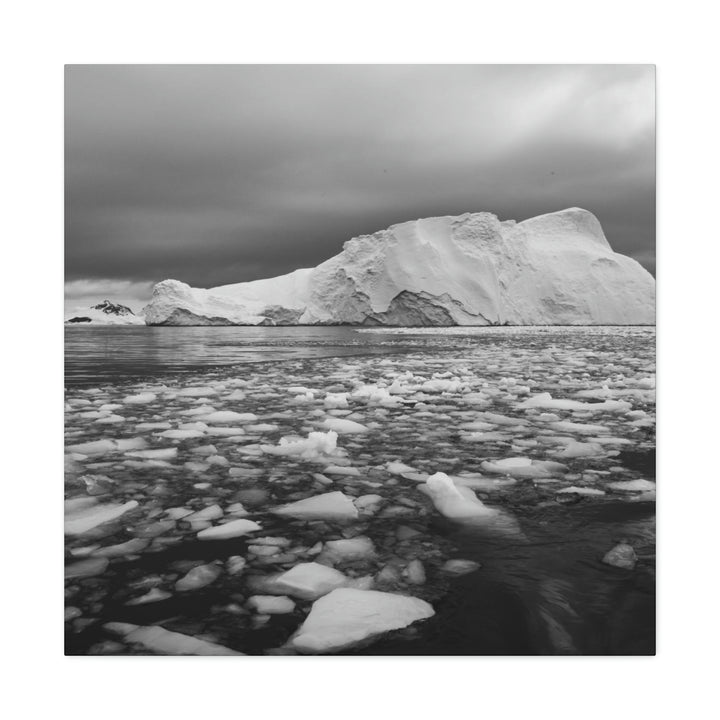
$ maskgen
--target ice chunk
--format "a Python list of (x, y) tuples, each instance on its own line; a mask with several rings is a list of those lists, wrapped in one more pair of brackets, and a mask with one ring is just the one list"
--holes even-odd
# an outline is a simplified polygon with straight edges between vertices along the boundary
[(340, 434), (356, 434), (369, 432), (366, 426), (348, 419), (334, 418), (326, 418), (322, 424), (325, 429), (334, 431)]
[(557, 421), (549, 424), (550, 428), (559, 432), (566, 433), (595, 434), (600, 434), (609, 432), (608, 428), (600, 425), (584, 424), (567, 421)]
[(295, 602), (286, 596), (258, 595), (254, 595), (248, 599), (247, 606), (258, 613), (271, 615), (278, 614), (285, 614), (293, 612), (295, 608)]
[(557, 457), (567, 458), (586, 457), (604, 454), (604, 451), (601, 444), (591, 442), (585, 443), (572, 441), (563, 448), (563, 450), (556, 453)]
[(344, 585), (348, 579), (344, 574), (332, 568), (313, 562), (301, 563), (277, 577), (274, 583), (276, 589), (289, 595), (305, 600), (314, 600)]
[(113, 521), (132, 509), (138, 507), (138, 501), (133, 500), (123, 504), (113, 504), (97, 505), (93, 503), (82, 507), (70, 506), (70, 512), (67, 512), (68, 508), (66, 503), (65, 528), (65, 535), (80, 535), (102, 524)]
[(123, 403), (128, 404), (146, 404), (155, 401), (156, 395), (152, 393), (148, 392), (144, 392), (136, 395), (130, 395), (123, 398)]
[(125, 542), (101, 548), (93, 552), (93, 556), (104, 557), (120, 557), (128, 555), (140, 553), (149, 545), (150, 540), (141, 538), (135, 538)]
[(474, 561), (462, 559), (450, 559), (444, 563), (441, 569), (444, 572), (448, 574), (457, 576), (467, 574), (473, 572), (481, 567), (481, 565)]
[(328, 393), (324, 400), (324, 406), (329, 409), (332, 408), (348, 408), (347, 393)]
[(182, 592), (195, 590), (207, 586), (216, 580), (221, 573), (221, 568), (213, 564), (207, 564), (198, 566), (192, 569), (175, 583), (175, 589)]
[(619, 543), (606, 553), (602, 559), (603, 563), (619, 568), (631, 570), (634, 568), (637, 561), (637, 556), (632, 546), (626, 543)]
[(147, 442), (141, 438), (132, 438), (128, 439), (118, 440), (105, 439), (87, 442), (68, 446), (68, 451), (90, 455), (106, 454), (114, 452), (124, 452), (130, 450), (140, 450), (147, 447)]
[(234, 423), (255, 422), (259, 418), (253, 413), (240, 413), (233, 411), (217, 411), (201, 417), (201, 420), (210, 424), (227, 424)]
[(375, 556), (375, 548), (371, 539), (364, 536), (357, 536), (349, 539), (330, 540), (325, 543), (325, 551), (338, 560), (350, 560), (367, 559)]
[(237, 519), (224, 524), (205, 529), (199, 532), (197, 536), (199, 540), (218, 540), (241, 536), (261, 529), (261, 526), (255, 522), (245, 519)]
[(278, 446), (260, 445), (261, 450), (268, 454), (292, 456), (297, 456), (303, 459), (315, 461), (322, 460), (328, 455), (335, 453), (337, 445), (337, 433), (332, 430), (326, 432), (310, 432), (306, 439), (298, 438), (282, 437)]
[(193, 430), (172, 429), (157, 433), (158, 436), (170, 439), (175, 439), (182, 440), (202, 437), (206, 434), (200, 430)]
[(333, 475), (360, 476), (360, 472), (357, 468), (346, 466), (333, 465), (329, 465), (323, 469), (324, 473)]
[(644, 479), (637, 479), (633, 480), (612, 482), (608, 484), (608, 488), (623, 492), (638, 492), (653, 491), (657, 488), (654, 482)]
[(65, 566), (65, 579), (71, 579), (96, 576), (101, 574), (107, 569), (109, 562), (107, 558), (90, 558)]
[(415, 473), (418, 471), (416, 469), (410, 466), (400, 462), (387, 462), (386, 467), (387, 471), (391, 473), (400, 475), (404, 473)]
[(218, 644), (207, 641), (177, 632), (167, 630), (159, 626), (140, 626), (124, 623), (107, 623), (103, 627), (110, 632), (122, 635), (126, 642), (141, 645), (147, 649), (161, 654), (170, 655), (224, 656), (244, 654)]
[(417, 598), (370, 590), (340, 588), (315, 601), (306, 620), (291, 640), (291, 645), (301, 653), (314, 654), (337, 652), (351, 647), (385, 632), (406, 627), (417, 621), (432, 617), (435, 612), (430, 604)]
[(152, 588), (144, 595), (131, 599), (125, 604), (129, 606), (133, 606), (162, 601), (173, 596), (170, 593), (157, 588)]
[(579, 410), (587, 412), (623, 412), (631, 409), (632, 407), (630, 403), (624, 401), (614, 400), (607, 400), (603, 402), (595, 403), (587, 403), (575, 400), (567, 399), (553, 399), (550, 393), (545, 392), (534, 396), (520, 403), (517, 407), (521, 409), (541, 408), (548, 409)]
[(218, 394), (214, 388), (206, 386), (202, 386), (200, 387), (189, 387), (176, 391), (175, 394), (179, 397), (207, 397)]
[(305, 519), (328, 519), (349, 520), (358, 518), (358, 512), (350, 497), (339, 491), (335, 491), (314, 496), (273, 509), (273, 514)]
[(428, 478), (423, 486), (438, 511), (446, 517), (453, 519), (465, 519), (479, 517), (487, 518), (498, 515), (500, 512), (484, 505), (469, 488), (456, 486), (448, 475), (438, 472)]
[(594, 496), (598, 496), (605, 495), (605, 491), (597, 489), (588, 487), (569, 486), (555, 491), (558, 493), (568, 493), (582, 495)]
[(178, 452), (177, 447), (172, 447), (170, 448), (162, 448), (143, 450), (139, 450), (128, 452), (125, 454), (131, 457), (136, 457), (157, 460), (167, 460), (175, 458)]
[(184, 519), (189, 522), (214, 520), (223, 517), (224, 513), (221, 507), (217, 503), (203, 508), (203, 509), (185, 517)]

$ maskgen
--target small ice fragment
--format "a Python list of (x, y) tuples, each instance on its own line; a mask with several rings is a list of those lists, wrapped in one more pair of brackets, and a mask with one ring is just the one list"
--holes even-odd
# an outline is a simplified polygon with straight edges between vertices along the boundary
[(233, 411), (216, 411), (202, 417), (202, 421), (211, 424), (227, 424), (234, 423), (253, 422), (257, 420), (257, 415), (250, 413), (240, 413)]
[(245, 519), (237, 519), (224, 524), (219, 525), (200, 531), (197, 535), (198, 540), (218, 540), (238, 537), (261, 529), (261, 526), (253, 521)]
[(636, 492), (653, 491), (657, 488), (654, 482), (644, 479), (637, 479), (633, 480), (612, 482), (608, 484), (608, 488), (623, 492)]
[(95, 576), (102, 574), (107, 569), (109, 562), (107, 558), (90, 558), (65, 566), (65, 579), (71, 579)]
[(358, 434), (368, 432), (367, 426), (361, 424), (350, 420), (338, 418), (328, 418), (323, 421), (322, 425), (325, 429), (334, 431), (340, 434)]
[(172, 597), (171, 593), (162, 590), (158, 588), (152, 588), (144, 595), (131, 599), (125, 604), (129, 606), (133, 606), (162, 601), (171, 597)]
[(616, 567), (629, 570), (633, 569), (637, 561), (637, 556), (632, 546), (626, 543), (619, 543), (606, 553), (602, 559), (603, 563)]
[(594, 496), (598, 496), (605, 495), (605, 491), (593, 488), (585, 487), (570, 486), (560, 489), (555, 492), (560, 493), (568, 493), (582, 495)]
[(277, 577), (274, 584), (280, 591), (303, 600), (314, 600), (344, 585), (348, 579), (344, 574), (334, 569), (314, 562), (301, 563)]
[(295, 602), (286, 596), (258, 595), (254, 595), (249, 598), (246, 605), (258, 613), (271, 615), (280, 614), (285, 614), (293, 612), (295, 608)]
[(339, 560), (351, 560), (368, 559), (375, 556), (375, 548), (371, 539), (364, 536), (358, 536), (348, 539), (330, 540), (325, 543), (325, 548), (324, 552), (327, 552)]
[(198, 566), (192, 569), (183, 577), (175, 583), (175, 589), (182, 592), (195, 590), (207, 586), (216, 580), (221, 573), (221, 568), (213, 564), (207, 564)]
[(350, 497), (339, 491), (335, 491), (314, 496), (273, 509), (271, 512), (275, 514), (305, 519), (358, 519), (358, 512)]
[(481, 565), (474, 561), (462, 559), (450, 559), (442, 566), (441, 570), (447, 574), (459, 576), (473, 572), (481, 567)]
[(136, 395), (130, 395), (123, 398), (123, 403), (128, 404), (146, 404), (155, 401), (156, 395), (152, 393), (148, 392), (144, 392)]
[(144, 450), (139, 450), (127, 452), (126, 455), (132, 457), (136, 457), (148, 459), (163, 460), (167, 460), (175, 458), (178, 452), (177, 447), (173, 447), (169, 448), (163, 448)]

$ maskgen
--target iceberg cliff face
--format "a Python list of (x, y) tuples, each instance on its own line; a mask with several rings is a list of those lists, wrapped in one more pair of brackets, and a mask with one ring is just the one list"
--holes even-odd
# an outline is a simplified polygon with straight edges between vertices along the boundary
[(193, 288), (174, 279), (156, 284), (150, 304), (145, 309), (145, 320), (148, 325), (311, 324), (397, 325), (654, 324), (655, 280), (637, 261), (612, 251), (596, 218), (588, 211), (575, 208), (536, 217), (520, 223), (499, 220), (495, 215), (485, 212), (410, 221), (346, 242), (342, 252), (312, 269), (301, 269), (280, 277), (207, 289)]

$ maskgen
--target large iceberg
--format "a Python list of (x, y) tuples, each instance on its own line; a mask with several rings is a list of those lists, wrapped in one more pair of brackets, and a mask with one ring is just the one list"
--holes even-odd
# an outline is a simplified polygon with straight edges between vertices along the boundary
[(314, 268), (298, 270), (279, 277), (204, 289), (194, 288), (176, 280), (164, 280), (154, 287), (152, 300), (143, 311), (147, 325), (284, 325), (307, 324), (393, 325), (411, 326), (434, 325), (655, 324), (655, 279), (639, 263), (612, 250), (596, 217), (585, 209), (573, 208), (521, 221), (500, 221), (495, 215), (485, 212), (422, 219), (403, 223), (346, 242), (342, 252)]

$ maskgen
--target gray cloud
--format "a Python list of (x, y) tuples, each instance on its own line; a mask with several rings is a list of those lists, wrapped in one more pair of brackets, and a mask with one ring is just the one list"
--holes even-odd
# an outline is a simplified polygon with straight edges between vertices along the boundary
[(651, 66), (69, 66), (66, 75), (66, 280), (105, 278), (143, 284), (171, 276), (202, 287), (274, 275), (315, 264), (338, 252), (345, 240), (410, 218), (484, 210), (517, 220), (570, 206), (583, 206), (597, 214), (613, 247), (654, 268), (655, 217), (654, 70)]

